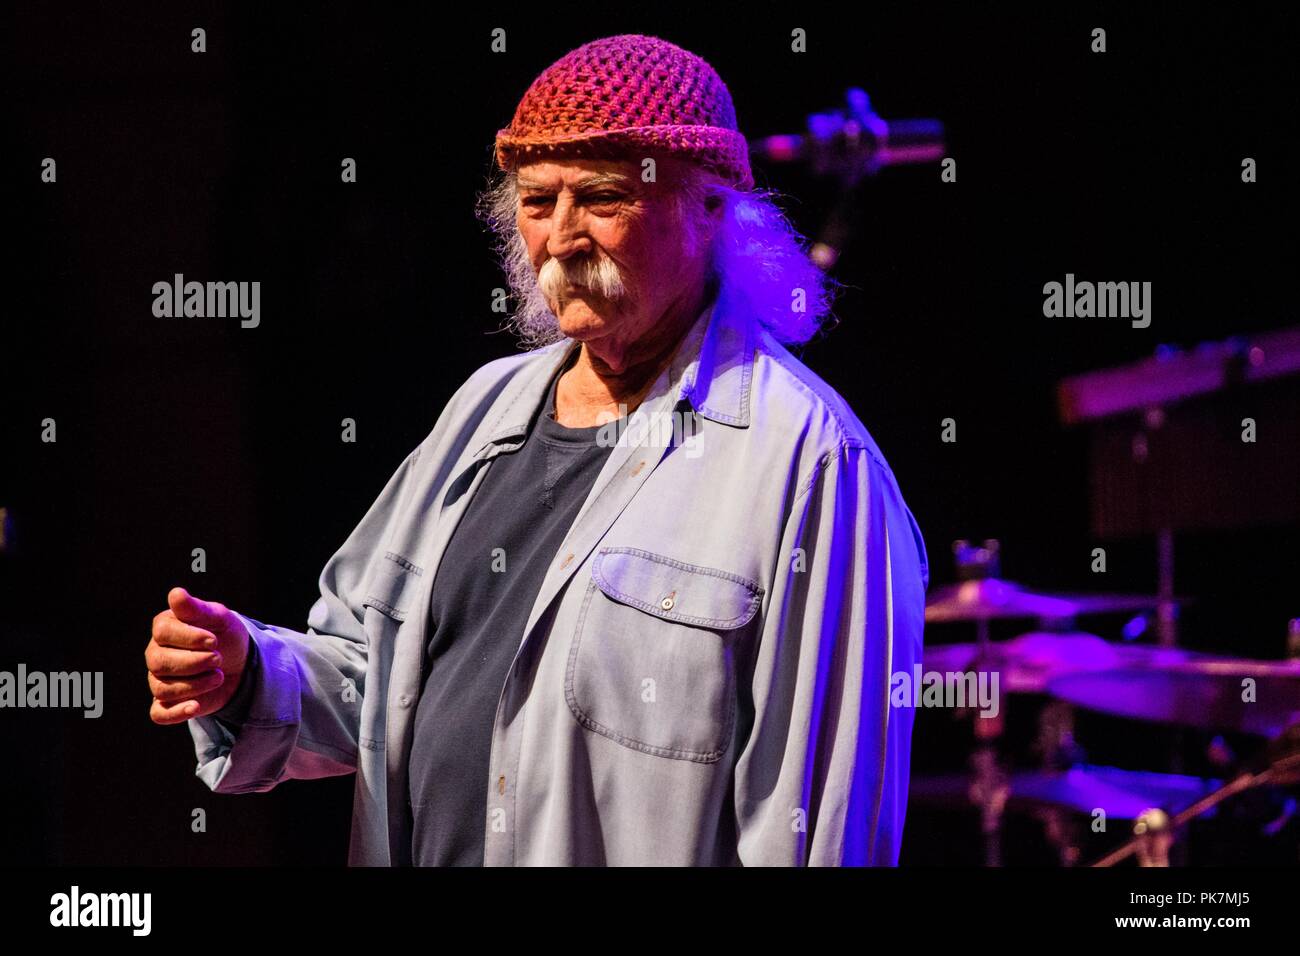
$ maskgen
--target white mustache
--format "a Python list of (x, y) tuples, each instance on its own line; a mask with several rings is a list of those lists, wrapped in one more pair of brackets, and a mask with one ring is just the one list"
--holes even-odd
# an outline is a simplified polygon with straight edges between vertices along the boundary
[(556, 301), (561, 308), (567, 300), (565, 286), (573, 286), (595, 292), (606, 300), (614, 301), (622, 298), (628, 293), (617, 265), (608, 258), (573, 260), (552, 259), (547, 260), (538, 272), (538, 285), (547, 298)]

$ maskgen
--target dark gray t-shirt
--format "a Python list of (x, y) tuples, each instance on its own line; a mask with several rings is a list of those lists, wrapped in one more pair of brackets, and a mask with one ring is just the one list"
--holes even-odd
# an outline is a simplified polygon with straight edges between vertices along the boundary
[(500, 694), (543, 579), (612, 448), (596, 444), (600, 426), (567, 429), (553, 419), (557, 374), (521, 448), (496, 457), (452, 536), (435, 577), (430, 610), (430, 636), (424, 659), (424, 684), (416, 711), (413, 743), (409, 761), (409, 799), (413, 818), (412, 859), (419, 866), (479, 866), (483, 864), (492, 732)]

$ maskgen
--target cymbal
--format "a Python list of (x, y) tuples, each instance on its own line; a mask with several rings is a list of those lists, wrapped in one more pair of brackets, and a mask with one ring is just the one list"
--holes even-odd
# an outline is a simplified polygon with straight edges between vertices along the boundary
[(1160, 601), (1156, 596), (1111, 594), (1055, 594), (1033, 591), (1013, 582), (997, 578), (983, 578), (937, 588), (927, 600), (925, 621), (932, 623), (1018, 618), (1065, 619), (1080, 615), (1135, 611), (1157, 607)]
[(983, 653), (977, 642), (926, 646), (923, 652), (923, 665), (928, 670), (945, 672), (998, 671), (1000, 688), (1011, 693), (1047, 693), (1049, 684), (1054, 677), (1079, 671), (1102, 671), (1131, 666), (1154, 666), (1192, 659), (1197, 656), (1183, 650), (1143, 645), (1112, 643), (1094, 634), (1082, 632), (1029, 632), (1007, 641), (991, 643)]
[[(1159, 596), (1149, 595), (1102, 593), (1067, 593), (1057, 595), (1063, 599), (1071, 602), (1077, 607), (1076, 614), (1083, 615), (1117, 613), (1130, 613), (1158, 608), (1161, 602)], [(1190, 598), (1179, 596), (1171, 599), (1171, 604), (1178, 605), (1190, 603)]]
[[(1059, 808), (1089, 814), (1100, 808), (1112, 819), (1135, 819), (1148, 809), (1158, 807), (1172, 813), (1180, 812), (1220, 787), (1221, 781), (1183, 775), (1134, 771), (1102, 766), (1082, 766), (1063, 771), (1036, 771), (1011, 774), (1007, 779), (1009, 790), (1007, 805), (1009, 809)], [(909, 797), (921, 803), (958, 807), (972, 805), (970, 794), (972, 779), (967, 773), (913, 778), (909, 788)]]
[(1118, 716), (1214, 730), (1233, 730), (1272, 737), (1300, 718), (1300, 661), (1276, 662), (1203, 656), (1170, 664), (1129, 666), (1105, 670), (1057, 674), (1048, 681), (1049, 694), (1089, 709)]

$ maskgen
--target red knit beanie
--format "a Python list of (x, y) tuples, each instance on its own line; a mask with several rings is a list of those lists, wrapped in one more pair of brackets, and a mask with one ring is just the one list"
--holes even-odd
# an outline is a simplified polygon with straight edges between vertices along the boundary
[(741, 189), (753, 187), (746, 141), (739, 131), (729, 90), (711, 66), (701, 58), (669, 42), (650, 36), (630, 34), (594, 40), (573, 50), (545, 70), (526, 91), (509, 126), (497, 133), (496, 160), (504, 171), (525, 163), (554, 157), (629, 158), (657, 154), (679, 157), (713, 170)]

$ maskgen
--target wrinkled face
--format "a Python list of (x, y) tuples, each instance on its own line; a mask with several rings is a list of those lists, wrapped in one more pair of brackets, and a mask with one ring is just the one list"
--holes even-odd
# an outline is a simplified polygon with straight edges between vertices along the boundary
[(659, 165), (659, 183), (642, 183), (639, 162), (608, 160), (556, 159), (522, 165), (518, 170), (519, 203), (518, 226), (540, 286), (565, 335), (600, 346), (600, 352), (619, 353), (643, 337), (675, 302), (696, 290), (705, 272), (705, 257), (689, 249), (668, 190), (670, 166)]

